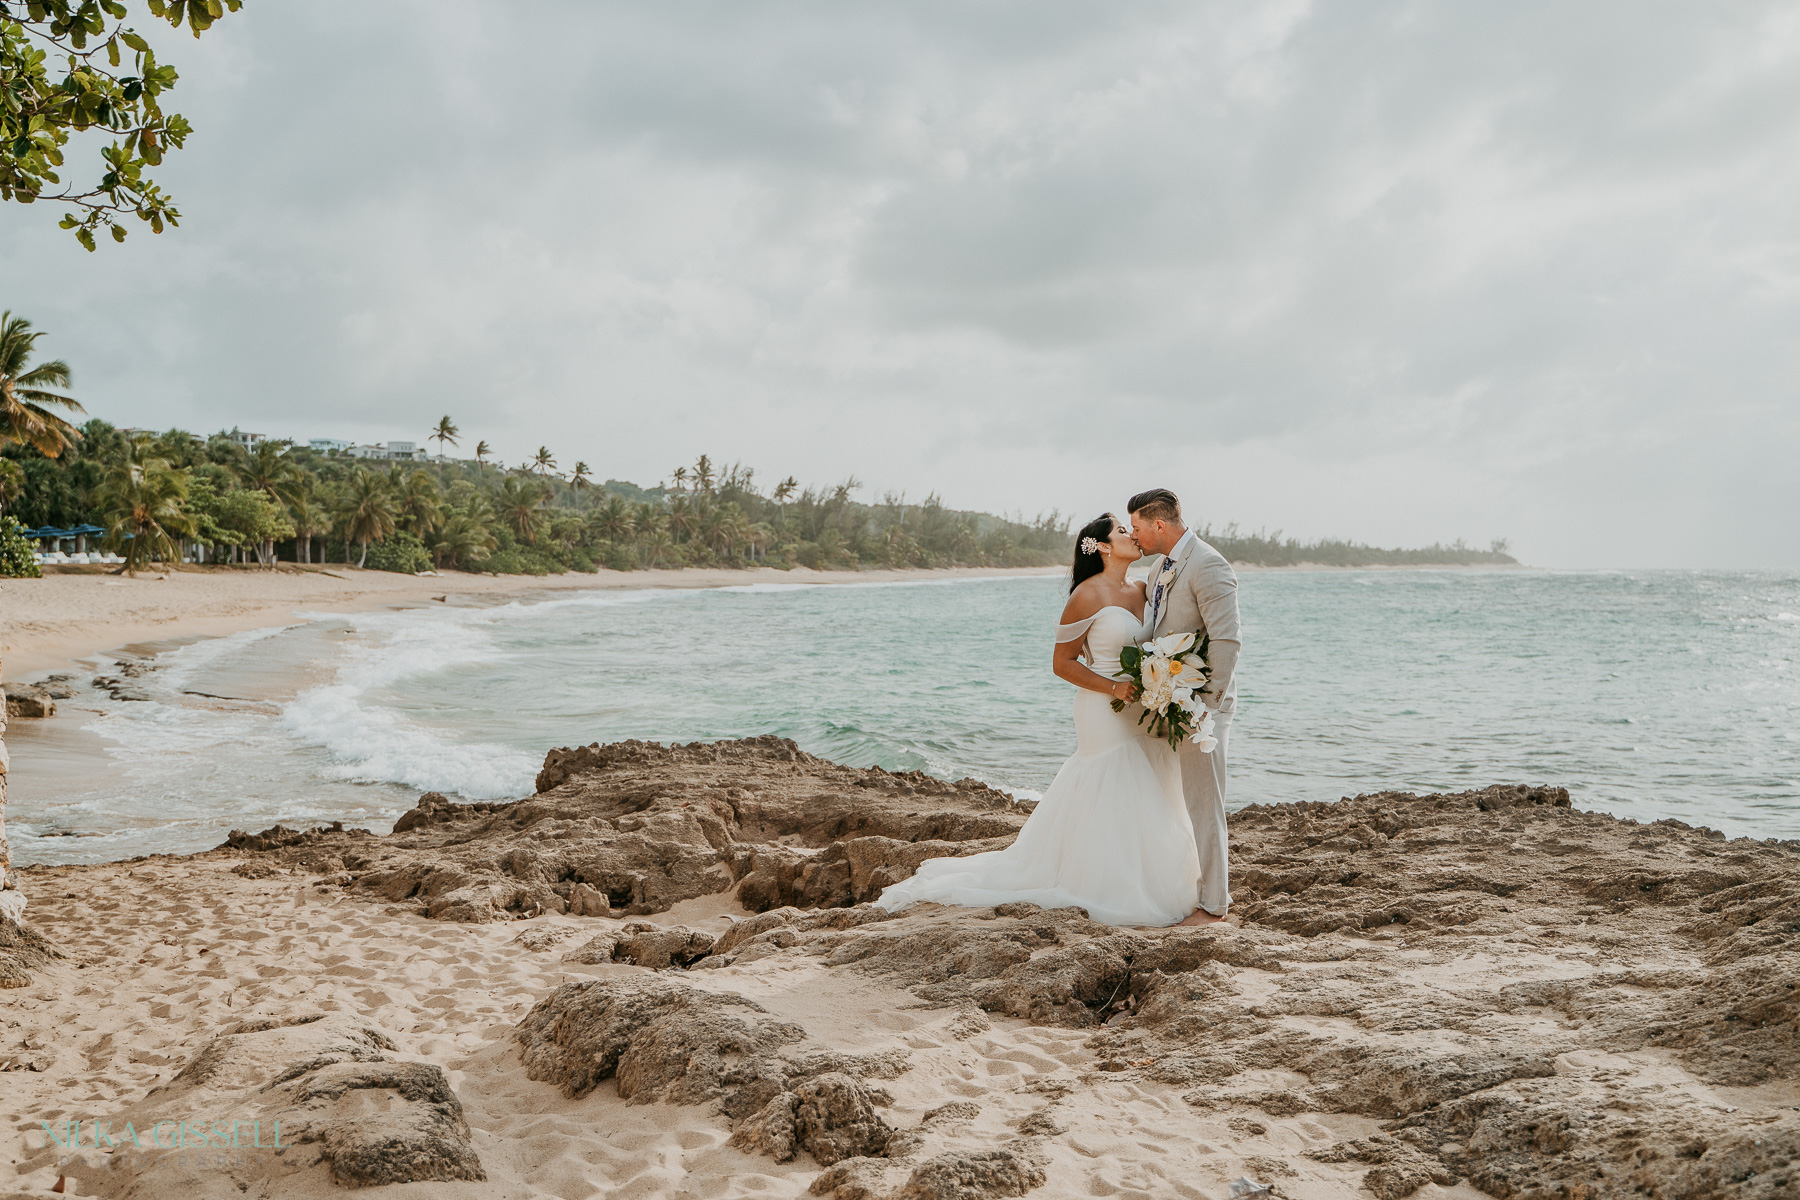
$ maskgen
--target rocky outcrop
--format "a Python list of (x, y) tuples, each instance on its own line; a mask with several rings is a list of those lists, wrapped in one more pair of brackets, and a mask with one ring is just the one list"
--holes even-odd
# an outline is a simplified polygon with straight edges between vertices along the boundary
[[(1011, 1121), (1020, 1141), (940, 1150), (954, 1114), (903, 1128), (890, 1119), (878, 1085), (901, 1065), (839, 1054), (730, 989), (739, 969), (860, 973), (911, 990), (923, 1006), (956, 1010), (944, 1035), (961, 1040), (1008, 1019), (1083, 1031), (1092, 1065), (1069, 1088), (1104, 1080), (1169, 1087), (1196, 1111), (1251, 1127), (1308, 1113), (1356, 1113), (1381, 1129), (1313, 1152), (1315, 1161), (1354, 1170), (1370, 1194), (1394, 1198), (1461, 1178), (1494, 1195), (1780, 1197), (1795, 1187), (1800, 1113), (1758, 1097), (1800, 1073), (1800, 844), (1738, 839), (1672, 821), (1641, 824), (1574, 809), (1562, 788), (1505, 786), (1452, 794), (1378, 793), (1323, 803), (1249, 807), (1231, 817), (1235, 926), (1126, 931), (1096, 924), (1081, 910), (916, 908), (895, 916), (868, 902), (926, 858), (1004, 846), (1026, 814), (984, 787), (834, 766), (772, 738), (707, 746), (596, 745), (549, 755), (536, 797), (511, 804), (459, 805), (428, 795), (390, 838), (335, 830), (238, 835), (227, 854), (286, 862), (339, 861), (351, 892), (390, 899), (441, 919), (484, 921), (550, 912), (582, 935), (520, 942), (520, 953), (558, 952), (572, 967), (640, 967), (558, 987), (517, 1028), (526, 1071), (578, 1098), (609, 1080), (629, 1102), (713, 1104), (740, 1148), (822, 1165), (813, 1194), (843, 1197), (1018, 1195), (1042, 1182), (1041, 1147), (1071, 1123), (1048, 1109)], [(628, 920), (732, 889), (753, 915), (722, 932)], [(1711, 1088), (1740, 1089), (1728, 1114)]]
[(1020, 1196), (1048, 1181), (1040, 1161), (1026, 1152), (1011, 1148), (992, 1149), (955, 1152), (934, 1157), (919, 1166), (892, 1200), (986, 1200), (990, 1198)]
[(32, 719), (52, 717), (56, 712), (55, 699), (48, 690), (40, 686), (28, 684), (11, 683), (3, 685), (6, 717)]
[[(65, 956), (43, 933), (29, 924), (0, 912), (0, 988), (24, 987), (32, 982), (34, 971), (41, 971)], [(22, 894), (15, 890), (0, 895), (24, 900)], [(12, 906), (22, 912), (23, 904)]]
[(145, 1198), (180, 1194), (204, 1197), (280, 1193), (286, 1177), (323, 1166), (331, 1181), (347, 1188), (410, 1182), (482, 1181), (487, 1177), (472, 1143), (463, 1107), (443, 1070), (434, 1064), (398, 1060), (392, 1037), (370, 1023), (340, 1014), (299, 1013), (250, 1019), (216, 1035), (167, 1083), (151, 1091), (139, 1108), (117, 1123), (150, 1132), (160, 1123), (186, 1134), (181, 1122), (199, 1112), (230, 1112), (246, 1145), (291, 1147), (280, 1152), (205, 1156), (120, 1155), (105, 1166), (78, 1161), (69, 1172), (90, 1185), (103, 1183), (105, 1194)]
[(10, 763), (4, 738), (12, 703), (9, 692), (7, 701), (0, 705), (0, 989), (23, 987), (32, 981), (34, 971), (41, 971), (63, 955), (47, 937), (24, 921), (26, 898), (18, 888), (18, 879), (11, 869), (10, 847), (6, 837), (5, 821)]
[(519, 802), (458, 805), (430, 792), (396, 822), (394, 834), (371, 845), (350, 845), (355, 831), (295, 831), (279, 826), (258, 835), (234, 831), (226, 847), (261, 853), (311, 847), (340, 854), (358, 890), (409, 903), (435, 919), (481, 922), (552, 912), (593, 916), (654, 914), (683, 900), (734, 890), (750, 909), (853, 905), (873, 898), (928, 857), (975, 852), (1008, 844), (1027, 815), (1004, 794), (971, 780), (951, 784), (922, 774), (848, 768), (805, 754), (784, 738), (766, 737), (742, 741), (674, 746), (632, 742), (551, 751), (538, 778), (539, 794)]
[[(296, 1144), (316, 1143), (335, 1183), (352, 1187), (434, 1181), (483, 1181), (487, 1177), (471, 1143), (463, 1108), (442, 1069), (433, 1064), (382, 1061), (335, 1064), (307, 1071), (290, 1089), (292, 1133)], [(363, 1105), (361, 1093), (385, 1093), (384, 1101)]]
[(869, 1088), (857, 1079), (839, 1072), (827, 1072), (804, 1079), (782, 1091), (735, 1129), (731, 1144), (742, 1149), (764, 1152), (778, 1161), (788, 1161), (804, 1150), (822, 1165), (829, 1166), (845, 1158), (883, 1155), (895, 1132), (875, 1111), (875, 1102)]
[(904, 1070), (904, 1062), (890, 1057), (850, 1057), (810, 1043), (802, 1027), (775, 1019), (758, 1004), (734, 994), (710, 992), (669, 978), (637, 977), (565, 984), (535, 1006), (515, 1029), (527, 1077), (552, 1083), (572, 1099), (583, 1096), (611, 1078), (619, 1095), (631, 1103), (714, 1104), (736, 1123), (732, 1144), (786, 1161), (805, 1151), (825, 1166), (847, 1157), (879, 1155), (886, 1149), (894, 1131), (873, 1109), (889, 1102), (885, 1093), (865, 1083), (865, 1076), (890, 1078)]

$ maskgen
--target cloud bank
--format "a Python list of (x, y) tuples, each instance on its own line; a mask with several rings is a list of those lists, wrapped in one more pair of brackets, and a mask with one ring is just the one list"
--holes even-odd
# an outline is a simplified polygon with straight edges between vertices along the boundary
[(164, 172), (185, 213), (181, 229), (85, 255), (41, 207), (0, 211), (4, 303), (51, 332), (43, 347), (72, 361), (89, 410), (123, 425), (253, 428), (290, 437), (420, 438), (443, 412), (515, 463), (546, 442), (562, 462), (649, 484), (701, 452), (822, 483), (855, 474), (871, 491), (939, 492), (956, 507), (1091, 514), (1152, 483), (1181, 490), (1199, 519), (1390, 543), (1508, 536), (1525, 560), (1548, 565), (1800, 566), (1800, 342), (1800, 14), (1785, 6), (1076, 3), (666, 4), (252, 3), (199, 42), (162, 38), (184, 78), (175, 95), (198, 132)]

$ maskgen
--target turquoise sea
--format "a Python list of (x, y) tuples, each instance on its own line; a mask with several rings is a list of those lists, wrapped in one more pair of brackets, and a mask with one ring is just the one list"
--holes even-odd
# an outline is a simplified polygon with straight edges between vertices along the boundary
[[(1045, 786), (1073, 745), (1069, 687), (1050, 675), (1050, 631), (1064, 599), (1060, 580), (1041, 576), (961, 581), (561, 593), (540, 601), (337, 616), (180, 647), (146, 678), (152, 703), (84, 697), (66, 706), (95, 741), (83, 751), (89, 772), (32, 773), (42, 733), (9, 738), (17, 762), (8, 823), (17, 862), (90, 861), (216, 845), (228, 829), (338, 819), (383, 830), (426, 789), (479, 799), (525, 795), (548, 747), (627, 738), (682, 741), (777, 733), (834, 760), (982, 779), (1025, 794)], [(1380, 789), (1459, 790), (1503, 781), (1566, 785), (1579, 806), (1647, 820), (1670, 816), (1739, 836), (1800, 838), (1800, 573), (1449, 571), (1245, 572), (1239, 590), (1246, 637), (1230, 751), (1231, 804), (1327, 799)]]

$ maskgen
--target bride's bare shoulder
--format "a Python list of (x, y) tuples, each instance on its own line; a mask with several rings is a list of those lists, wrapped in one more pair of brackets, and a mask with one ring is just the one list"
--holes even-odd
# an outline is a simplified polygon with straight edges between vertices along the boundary
[(1097, 584), (1098, 577), (1080, 583), (1072, 592), (1060, 618), (1061, 624), (1069, 624), (1092, 617), (1105, 606), (1105, 598), (1102, 590)]

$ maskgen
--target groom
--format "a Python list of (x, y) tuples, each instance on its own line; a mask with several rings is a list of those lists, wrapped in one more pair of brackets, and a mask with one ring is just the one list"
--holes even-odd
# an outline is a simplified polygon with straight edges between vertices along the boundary
[(1146, 555), (1154, 554), (1149, 579), (1149, 621), (1153, 636), (1201, 630), (1210, 638), (1208, 658), (1213, 674), (1201, 698), (1213, 710), (1216, 745), (1211, 753), (1203, 753), (1190, 742), (1183, 743), (1179, 754), (1186, 804), (1195, 835), (1202, 870), (1200, 908), (1181, 924), (1204, 924), (1223, 919), (1231, 901), (1228, 886), (1228, 839), (1224, 806), (1228, 733), (1235, 706), (1235, 667), (1241, 648), (1236, 575), (1227, 560), (1184, 525), (1178, 498), (1170, 490), (1158, 488), (1133, 496), (1128, 504), (1134, 540)]

